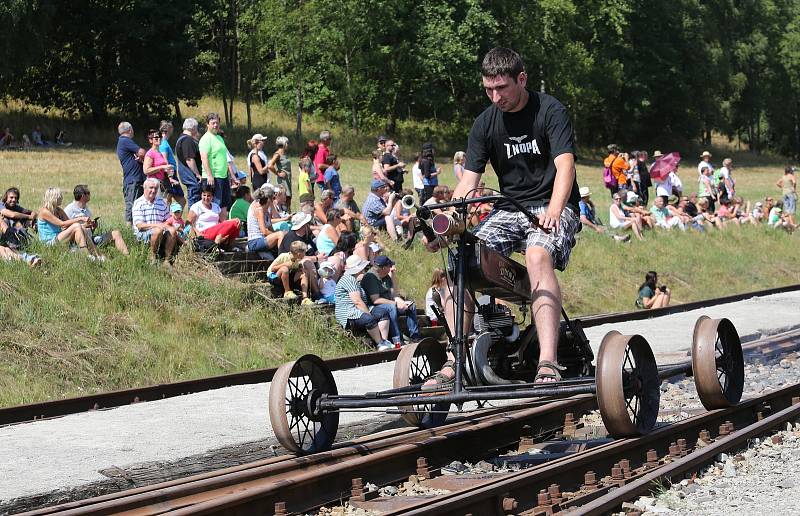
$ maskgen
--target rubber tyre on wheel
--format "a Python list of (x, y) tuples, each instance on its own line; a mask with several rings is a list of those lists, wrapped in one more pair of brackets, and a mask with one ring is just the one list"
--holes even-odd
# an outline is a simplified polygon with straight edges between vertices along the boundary
[[(441, 369), (447, 358), (443, 345), (435, 339), (426, 338), (417, 343), (404, 346), (397, 357), (394, 370), (393, 387), (399, 388), (422, 384), (429, 377)], [(439, 403), (426, 405), (414, 405), (406, 407), (400, 407), (400, 411), (406, 408), (416, 411), (403, 413), (402, 418), (411, 425), (424, 428), (431, 428), (443, 424), (446, 419), (450, 404)]]
[(596, 374), (597, 398), (602, 419), (609, 434), (614, 437), (632, 437), (646, 434), (654, 427), (658, 416), (660, 396), (660, 382), (656, 361), (647, 340), (638, 335), (627, 336), (613, 330), (603, 338), (598, 355)]
[(744, 362), (740, 338), (733, 324), (727, 319), (713, 319), (702, 315), (697, 321), (694, 330), (692, 353), (692, 367), (695, 385), (702, 404), (708, 410), (720, 409), (735, 405), (741, 400), (744, 384)]
[(277, 440), (289, 451), (302, 455), (329, 450), (333, 443), (338, 429), (339, 415), (338, 411), (314, 413), (314, 405), (322, 394), (334, 395), (338, 394), (333, 375), (323, 360), (316, 356), (309, 354), (279, 367), (271, 382), (269, 396), (269, 409), (270, 421)]

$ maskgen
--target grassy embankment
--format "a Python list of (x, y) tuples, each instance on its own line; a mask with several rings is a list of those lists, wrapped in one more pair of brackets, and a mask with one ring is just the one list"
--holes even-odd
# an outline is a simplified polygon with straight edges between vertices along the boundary
[[(109, 249), (106, 264), (92, 264), (79, 255), (60, 249), (34, 247), (46, 259), (43, 268), (32, 271), (21, 265), (0, 263), (0, 316), (5, 323), (0, 328), (0, 407), (9, 405), (274, 365), (311, 351), (327, 357), (360, 351), (360, 347), (325, 316), (299, 309), (270, 306), (252, 291), (261, 287), (222, 278), (201, 261), (184, 252), (173, 273), (149, 267), (144, 251), (132, 244), (133, 257), (125, 259)], [(581, 233), (568, 271), (560, 275), (567, 310), (574, 315), (630, 309), (645, 271), (655, 269), (672, 289), (675, 303), (800, 282), (797, 236), (761, 227), (745, 227), (709, 233), (649, 232), (645, 242), (618, 243), (587, 230)], [(119, 165), (111, 148), (112, 138), (107, 149), (70, 149), (22, 152), (0, 152), (0, 188), (20, 186), (23, 206), (38, 207), (45, 188), (56, 185), (65, 191), (67, 202), (75, 183), (88, 183), (92, 190), (92, 208), (106, 227), (122, 227), (122, 210)], [(426, 253), (418, 246), (407, 252), (389, 242), (389, 253), (397, 262), (404, 289), (416, 299), (422, 299), (432, 268), (441, 265), (441, 256)], [(779, 193), (773, 186), (782, 168), (777, 160), (759, 166), (740, 166), (736, 171), (738, 191), (750, 200)], [(356, 185), (360, 202), (365, 197), (370, 176), (368, 160), (343, 158), (342, 179)], [(608, 197), (601, 187), (598, 166), (578, 166), (579, 182), (595, 191), (599, 214), (607, 221)], [(688, 163), (684, 175), (687, 188), (692, 188), (694, 173)], [(452, 184), (452, 174), (445, 164), (444, 181)], [(497, 182), (492, 174), (486, 178), (490, 187)], [(733, 157), (742, 165), (746, 155)]]

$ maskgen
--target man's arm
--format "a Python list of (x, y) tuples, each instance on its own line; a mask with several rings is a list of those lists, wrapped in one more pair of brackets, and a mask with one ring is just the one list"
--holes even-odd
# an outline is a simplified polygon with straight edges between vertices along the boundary
[(471, 171), (465, 169), (460, 180), (454, 190), (452, 197), (454, 199), (464, 198), (469, 192), (477, 187), (480, 181), (481, 174)]
[(198, 180), (202, 179), (201, 175), (197, 166), (196, 162), (194, 158), (187, 158), (185, 161), (187, 166), (194, 174), (197, 178)]
[(539, 216), (539, 224), (545, 230), (557, 229), (559, 226), (561, 213), (565, 207), (575, 180), (574, 154), (568, 152), (559, 155), (554, 160), (555, 165), (557, 170), (553, 189), (553, 193), (546, 211)]
[(213, 184), (214, 182), (213, 174), (210, 165), (209, 156), (209, 152), (200, 150), (200, 152), (203, 169), (206, 173), (207, 177), (208, 184)]

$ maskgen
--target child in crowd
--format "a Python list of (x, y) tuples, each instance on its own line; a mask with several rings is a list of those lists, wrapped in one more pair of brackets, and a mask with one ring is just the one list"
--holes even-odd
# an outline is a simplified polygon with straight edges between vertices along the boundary
[(335, 204), (338, 201), (342, 190), (339, 173), (340, 167), (340, 162), (335, 154), (330, 154), (326, 160), (327, 167), (324, 174), (325, 189), (333, 191), (333, 200)]
[(446, 274), (441, 268), (434, 268), (430, 285), (425, 297), (425, 311), (426, 315), (430, 320), (432, 326), (438, 326), (438, 317), (431, 307), (435, 305), (441, 310), (443, 310), (442, 305), (443, 290), (446, 286)]
[(757, 224), (761, 223), (764, 219), (764, 211), (763, 209), (764, 205), (762, 201), (757, 201), (754, 205), (754, 207), (750, 214), (750, 218), (753, 224)]
[(273, 286), (282, 287), (284, 291), (283, 297), (287, 299), (295, 299), (297, 296), (294, 291), (298, 284), (297, 280), (299, 275), (299, 285), (302, 292), (303, 299), (302, 304), (310, 304), (314, 302), (308, 297), (309, 287), (305, 274), (298, 274), (301, 266), (301, 262), (305, 257), (308, 247), (306, 243), (299, 240), (291, 243), (289, 252), (280, 254), (270, 265), (267, 272), (268, 279)]
[(319, 304), (335, 304), (335, 296), (336, 280), (334, 279), (336, 274), (336, 267), (330, 262), (326, 261), (320, 264), (318, 272), (319, 276), (319, 283), (320, 299), (316, 301)]
[(188, 235), (191, 228), (182, 217), (182, 206), (177, 202), (173, 202), (170, 206), (171, 216), (166, 220), (166, 224), (170, 225), (176, 228), (179, 241), (183, 244)]

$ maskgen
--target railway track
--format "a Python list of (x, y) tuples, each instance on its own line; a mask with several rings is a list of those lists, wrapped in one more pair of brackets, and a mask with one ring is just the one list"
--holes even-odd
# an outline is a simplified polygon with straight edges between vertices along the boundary
[[(596, 408), (596, 397), (587, 395), (483, 412), (432, 430), (395, 431), (387, 436), (373, 436), (342, 444), (332, 451), (300, 457), (287, 456), (37, 511), (28, 514), (281, 514), (311, 511), (325, 505), (347, 501), (353, 506), (389, 514), (556, 514), (570, 509), (579, 514), (603, 514), (649, 489), (658, 478), (677, 478), (700, 469), (719, 454), (800, 416), (800, 383), (757, 398), (746, 400), (733, 407), (703, 412), (675, 424), (661, 424), (646, 436), (617, 440), (597, 439), (594, 433), (575, 425), (577, 417)], [(522, 470), (460, 475), (441, 475), (442, 468), (454, 460), (523, 464), (519, 454), (536, 447), (562, 450), (545, 463), (540, 455)], [(747, 344), (744, 352), (773, 355), (800, 344), (800, 329)], [(380, 485), (413, 484), (424, 491), (444, 490), (446, 494), (413, 496), (382, 496), (365, 488), (366, 481)]]
[[(278, 368), (266, 368), (211, 377), (123, 390), (12, 407), (0, 408), (0, 426), (96, 410), (111, 408), (232, 386), (270, 382)], [(626, 321), (639, 320), (682, 312), (764, 296), (800, 290), (800, 284), (745, 293), (667, 307), (653, 310), (594, 315), (577, 319), (584, 328)], [(356, 368), (396, 360), (399, 350), (368, 353), (331, 359), (326, 362), (332, 371)]]

